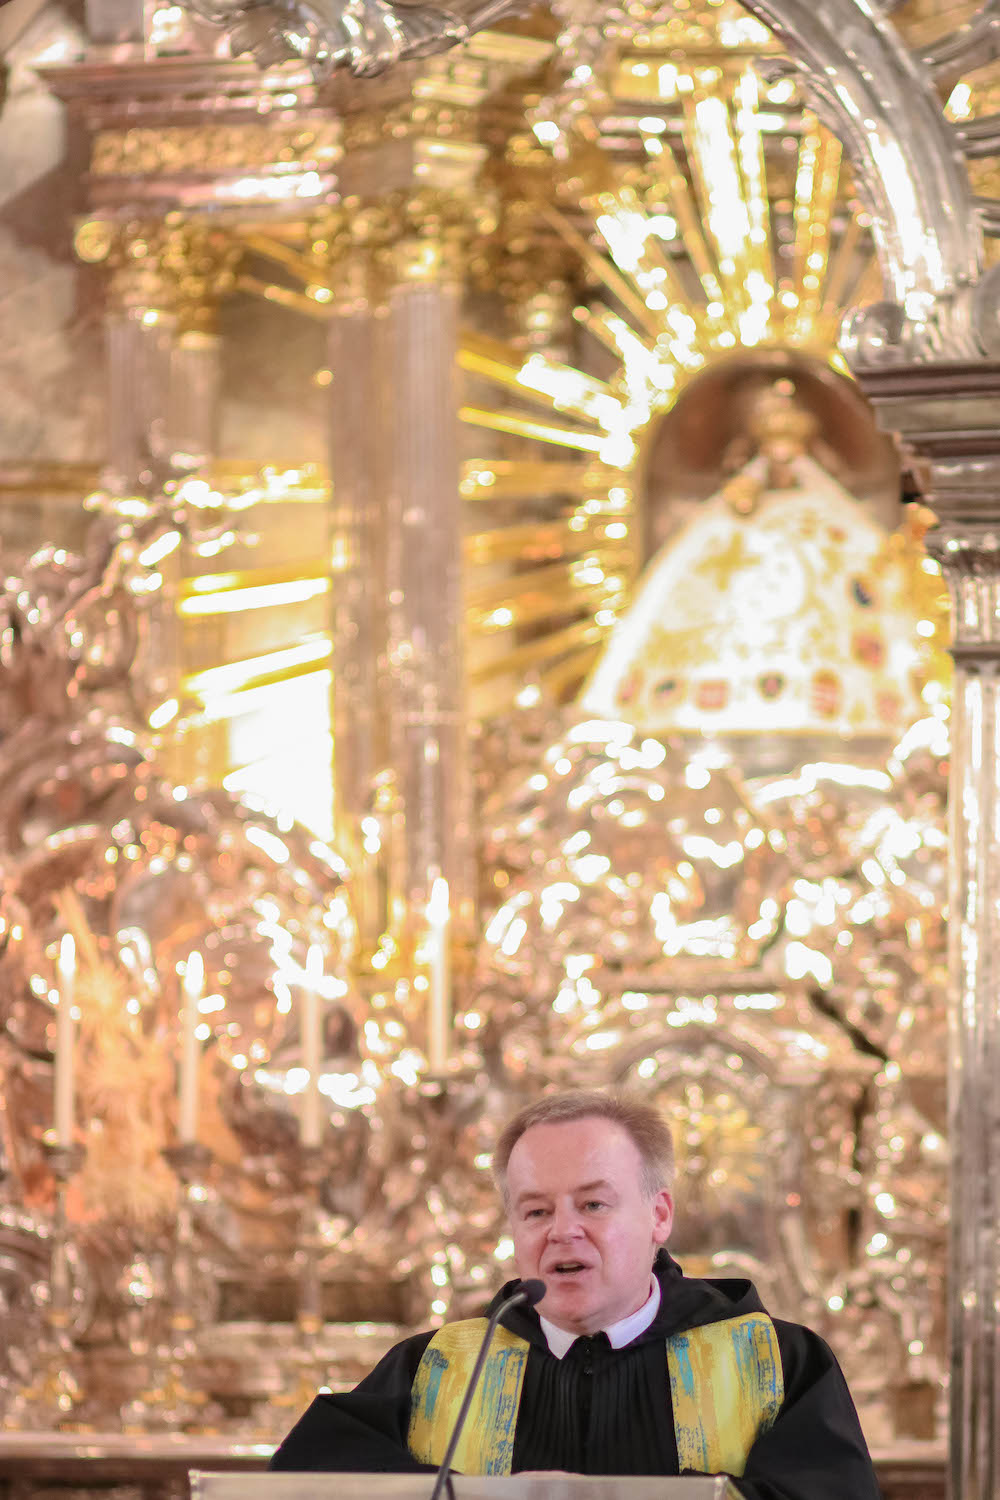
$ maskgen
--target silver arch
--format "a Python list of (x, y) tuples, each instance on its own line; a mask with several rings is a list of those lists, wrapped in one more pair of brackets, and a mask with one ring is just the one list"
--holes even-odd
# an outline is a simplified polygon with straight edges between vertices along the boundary
[(931, 68), (912, 54), (891, 24), (863, 0), (744, 0), (744, 5), (777, 35), (801, 69), (800, 84), (819, 116), (840, 137), (859, 174), (859, 185), (867, 198), (888, 295), (905, 309), (908, 318), (923, 322), (934, 298), (949, 295), (978, 278), (983, 262), (983, 236), (967, 174), (960, 137), (943, 115)]

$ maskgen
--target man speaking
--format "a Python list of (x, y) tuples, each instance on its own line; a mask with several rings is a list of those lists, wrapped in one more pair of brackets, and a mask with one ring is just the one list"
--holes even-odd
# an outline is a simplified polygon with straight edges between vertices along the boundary
[[(806, 1328), (770, 1318), (749, 1281), (688, 1279), (664, 1249), (672, 1224), (673, 1147), (669, 1130), (654, 1109), (597, 1092), (549, 1095), (518, 1114), (502, 1132), (494, 1158), (494, 1173), (510, 1220), (517, 1269), (523, 1281), (545, 1283), (537, 1308), (527, 1305), (541, 1287), (501, 1315), (451, 1463), (459, 1473), (497, 1475), (539, 1470), (611, 1475), (729, 1474), (747, 1500), (879, 1500), (878, 1487), (850, 1394), (835, 1358), (823, 1340)], [(318, 1396), (274, 1455), (273, 1469), (431, 1472), (446, 1455), (487, 1325), (478, 1318), (414, 1336), (394, 1347), (350, 1394)], [(516, 1281), (501, 1289), (494, 1307), (519, 1290)]]

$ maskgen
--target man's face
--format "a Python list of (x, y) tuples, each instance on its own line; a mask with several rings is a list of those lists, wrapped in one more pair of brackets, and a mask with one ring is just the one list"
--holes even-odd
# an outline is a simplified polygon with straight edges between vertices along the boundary
[(516, 1265), (522, 1279), (541, 1278), (548, 1288), (538, 1310), (555, 1325), (577, 1335), (599, 1331), (637, 1311), (649, 1297), (651, 1268), (657, 1247), (667, 1242), (674, 1207), (666, 1189), (649, 1198), (642, 1186), (640, 1153), (623, 1127), (605, 1119), (590, 1117), (574, 1121), (533, 1125), (515, 1144), (508, 1164), (507, 1189)]

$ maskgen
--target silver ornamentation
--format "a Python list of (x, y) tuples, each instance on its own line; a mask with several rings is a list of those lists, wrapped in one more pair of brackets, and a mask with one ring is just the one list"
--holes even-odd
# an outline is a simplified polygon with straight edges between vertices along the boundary
[(882, 257), (888, 289), (913, 317), (920, 304), (977, 277), (981, 262), (981, 242), (974, 228), (970, 188), (952, 128), (945, 119), (931, 79), (889, 23), (873, 19), (867, 6), (855, 0), (749, 0), (747, 8), (773, 30), (799, 64), (801, 86), (822, 118), (843, 141), (859, 172), (860, 185), (873, 215), (873, 234)]
[(921, 59), (937, 76), (956, 77), (967, 71), (984, 67), (1000, 54), (1000, 0), (985, 0), (978, 12), (954, 32), (947, 34), (925, 48)]
[[(30, 1223), (10, 1241), (15, 1266), (1, 1287), (16, 1314), (7, 1321), (8, 1367), (0, 1370), (0, 1402), (22, 1426), (53, 1406), (76, 1418), (76, 1395), (49, 1379), (25, 1389), (23, 1352), (37, 1342), (37, 1317), (22, 1284), (51, 1245), (60, 1362), (70, 1346), (85, 1398), (79, 1416), (97, 1425), (151, 1420), (156, 1344), (166, 1344), (175, 1411), (184, 1403), (180, 1370), (196, 1372), (207, 1355), (191, 1331), (212, 1324), (220, 1275), (276, 1270), (296, 1249), (280, 1233), (254, 1237), (263, 1202), (279, 1216), (297, 1189), (291, 1152), (297, 1133), (293, 1099), (284, 1085), (299, 1056), (298, 1022), (288, 1003), (309, 941), (340, 948), (349, 923), (341, 862), (312, 835), (218, 791), (189, 792), (160, 776), (147, 716), (151, 707), (150, 616), (163, 601), (160, 575), (141, 559), (156, 543), (212, 542), (220, 516), (194, 499), (206, 487), (170, 481), (162, 495), (91, 498), (97, 515), (81, 555), (45, 548), (6, 582), (0, 600), (0, 1033), (3, 1048), (8, 1191), (38, 1208), (34, 1243)], [(69, 1202), (63, 1166), (38, 1145), (51, 1113), (50, 1021), (54, 939), (67, 924), (77, 937), (79, 1139), (87, 1150)], [(193, 948), (203, 953), (207, 977), (201, 1104), (216, 1156), (188, 1196), (193, 1146), (173, 1153), (174, 1047), (178, 1017), (177, 966)], [(354, 1021), (338, 1003), (327, 1004), (327, 1057), (346, 1060), (356, 1053)], [(154, 1268), (173, 1249), (174, 1275), (166, 1281)], [(337, 1153), (337, 1134), (327, 1122), (323, 1151)], [(201, 1275), (201, 1259), (210, 1253), (212, 1274)], [(137, 1171), (136, 1141), (147, 1169)], [(53, 1174), (60, 1187), (51, 1212)]]
[(308, 62), (323, 76), (343, 68), (357, 76), (372, 77), (397, 64), (448, 50), (508, 15), (523, 13), (527, 7), (519, 0), (493, 0), (451, 8), (430, 4), (383, 0), (312, 0), (312, 4), (297, 0), (282, 4), (239, 3), (235, 0), (190, 0), (189, 8), (204, 19), (227, 30), (234, 53), (250, 52), (262, 67), (293, 59)]
[[(511, 745), (519, 762), (487, 801), (485, 866), (501, 899), (479, 950), (471, 1011), (462, 1017), (492, 1079), (510, 1096), (529, 1096), (546, 1084), (625, 1083), (655, 1099), (674, 1122), (680, 1165), (676, 1248), (688, 1270), (752, 1275), (773, 1299), (834, 1339), (870, 1416), (886, 1404), (885, 1423), (922, 1435), (943, 1362), (944, 1174), (943, 1049), (946, 734), (938, 720), (920, 721), (886, 762), (845, 756), (748, 781), (699, 740), (663, 740), (567, 712), (551, 720), (547, 748)], [(488, 748), (497, 769), (512, 758), (495, 743)], [(874, 1349), (880, 1350), (877, 1385), (870, 1377)]]

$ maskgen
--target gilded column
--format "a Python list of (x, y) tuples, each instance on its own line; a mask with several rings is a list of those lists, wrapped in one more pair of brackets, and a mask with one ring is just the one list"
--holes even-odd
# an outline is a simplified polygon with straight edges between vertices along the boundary
[(331, 259), (334, 290), (328, 348), (330, 373), (329, 437), (333, 483), (330, 512), (330, 554), (333, 583), (331, 628), (332, 646), (335, 824), (337, 839), (353, 873), (353, 904), (363, 950), (371, 952), (388, 923), (382, 810), (377, 803), (380, 789), (391, 802), (391, 788), (383, 784), (389, 757), (385, 706), (379, 683), (379, 663), (386, 657), (386, 529), (379, 492), (378, 293), (375, 258), (382, 215), (349, 202), (318, 227), (312, 253)]
[(953, 602), (954, 685), (951, 715), (950, 846), (949, 1130), (951, 1149), (949, 1285), (950, 1363), (950, 1494), (953, 1500), (994, 1500), (1000, 1492), (1000, 995), (1000, 422), (1000, 365), (956, 364), (858, 372), (860, 381), (887, 424), (901, 433), (938, 522), (925, 541), (941, 564)]
[(462, 626), (462, 522), (460, 501), (457, 379), (458, 317), (463, 278), (463, 249), (469, 226), (468, 207), (461, 198), (432, 189), (395, 198), (401, 229), (388, 254), (389, 283), (380, 333), (381, 458), (386, 556), (386, 650), (381, 664), (384, 695), (391, 699), (390, 760), (398, 779), (398, 821), (404, 831), (398, 874), (412, 910), (424, 911), (437, 878), (446, 879), (457, 929), (470, 929), (474, 911), (470, 776), (467, 757)]
[(110, 271), (105, 329), (106, 333), (109, 419), (106, 482), (123, 493), (147, 481), (153, 470), (153, 459), (165, 450), (172, 352), (177, 326), (177, 287), (164, 258), (169, 234), (166, 220), (114, 223), (91, 219), (81, 226), (76, 235), (76, 252), (83, 261), (107, 264)]
[(451, 976), (461, 971), (476, 933), (471, 784), (464, 684), (458, 358), (460, 309), (475, 235), (495, 228), (490, 192), (479, 181), (488, 152), (480, 137), (480, 106), (512, 73), (535, 69), (551, 51), (551, 43), (510, 35), (482, 35), (459, 54), (423, 60), (419, 67), (368, 81), (362, 96), (333, 79), (328, 99), (343, 122), (339, 183), (351, 236), (367, 237), (372, 212), (381, 220), (376, 289), (347, 269), (332, 332), (331, 445), (336, 582), (342, 601), (335, 619), (335, 773), (338, 803), (355, 822), (366, 805), (377, 815), (365, 849), (402, 980), (426, 998), (428, 1064), (436, 1071), (450, 1052)]
[(169, 268), (176, 282), (177, 331), (172, 348), (167, 425), (170, 450), (201, 461), (216, 457), (219, 445), (222, 342), (217, 323), (220, 304), (233, 289), (242, 249), (230, 234), (190, 220), (174, 230)]
[(238, 252), (224, 233), (186, 220), (178, 213), (160, 219), (119, 221), (89, 219), (76, 233), (76, 251), (82, 261), (107, 264), (109, 272), (106, 321), (109, 420), (106, 482), (123, 491), (146, 483), (156, 467), (175, 453), (205, 457), (216, 447), (219, 388), (217, 335), (214, 326), (214, 308), (233, 282)]

